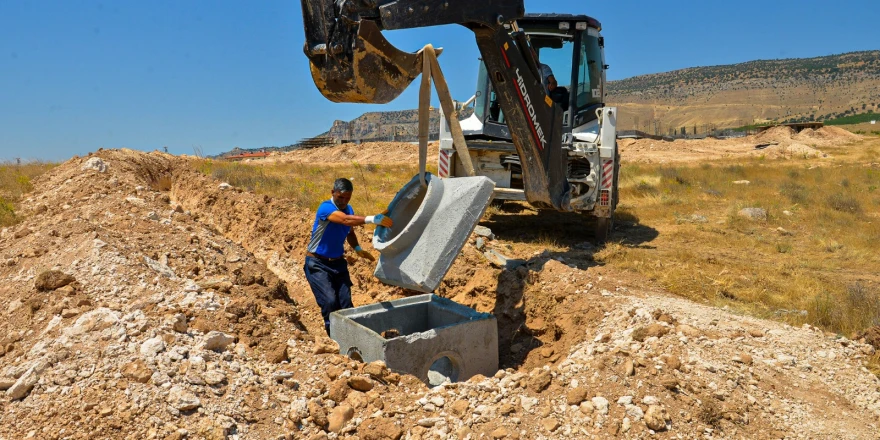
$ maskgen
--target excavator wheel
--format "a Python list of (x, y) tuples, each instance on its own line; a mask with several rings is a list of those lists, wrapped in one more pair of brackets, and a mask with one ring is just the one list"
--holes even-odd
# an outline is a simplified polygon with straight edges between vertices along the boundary
[(597, 217), (595, 236), (596, 244), (600, 245), (605, 243), (609, 237), (613, 228), (613, 216), (611, 217)]

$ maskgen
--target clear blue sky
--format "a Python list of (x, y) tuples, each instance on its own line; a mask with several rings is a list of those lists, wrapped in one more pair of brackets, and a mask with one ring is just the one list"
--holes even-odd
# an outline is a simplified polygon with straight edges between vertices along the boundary
[[(195, 147), (210, 155), (238, 147), (283, 146), (326, 130), (335, 119), (351, 120), (366, 111), (416, 108), (416, 85), (389, 105), (335, 104), (324, 99), (312, 84), (303, 50), (301, 7), (297, 0), (277, 1), (174, 0), (126, 1), (64, 0), (50, 1), (0, 0), (0, 161), (14, 158), (60, 160), (101, 148), (124, 147), (151, 150), (167, 146), (170, 152), (192, 154)], [(528, 12), (584, 13), (603, 22), (610, 80), (695, 66), (725, 64), (761, 59), (806, 57), (880, 48), (880, 4), (875, 0), (854, 0), (841, 2), (780, 0), (721, 2), (700, 0), (652, 2), (634, 1), (593, 2), (566, 0), (525, 0)], [(401, 49), (415, 51), (428, 42), (446, 48), (441, 62), (456, 100), (473, 95), (478, 52), (471, 32), (453, 25), (385, 33)]]

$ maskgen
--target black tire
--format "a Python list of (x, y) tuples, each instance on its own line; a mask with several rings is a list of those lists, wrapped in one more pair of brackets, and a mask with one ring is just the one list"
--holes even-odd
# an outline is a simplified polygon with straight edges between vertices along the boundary
[(610, 236), (613, 228), (613, 217), (597, 217), (596, 221), (595, 240), (598, 245), (604, 244)]

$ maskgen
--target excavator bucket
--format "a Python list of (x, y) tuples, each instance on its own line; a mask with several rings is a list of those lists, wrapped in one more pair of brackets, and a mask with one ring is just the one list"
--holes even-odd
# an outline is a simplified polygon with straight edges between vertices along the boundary
[(427, 186), (422, 185), (418, 175), (402, 188), (389, 205), (388, 214), (395, 224), (392, 228), (378, 227), (373, 237), (373, 246), (381, 254), (374, 275), (384, 283), (424, 292), (431, 293), (437, 288), (449, 269), (491, 201), (495, 185), (492, 180), (484, 176), (443, 179), (426, 173)]
[(420, 73), (422, 68), (422, 55), (402, 51), (393, 46), (382, 34), (375, 22), (368, 20), (361, 20), (351, 48), (322, 48), (309, 54), (311, 75), (317, 87), (325, 97), (334, 102), (387, 103), (399, 96)]

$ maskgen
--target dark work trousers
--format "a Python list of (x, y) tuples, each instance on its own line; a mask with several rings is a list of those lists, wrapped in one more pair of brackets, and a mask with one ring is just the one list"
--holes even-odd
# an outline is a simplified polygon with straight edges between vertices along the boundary
[(353, 307), (350, 288), (352, 284), (349, 274), (346, 259), (341, 259), (330, 261), (308, 256), (305, 259), (304, 271), (306, 277), (321, 311), (327, 333), (329, 336), (330, 314), (335, 311)]

